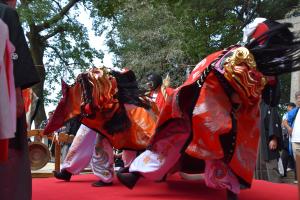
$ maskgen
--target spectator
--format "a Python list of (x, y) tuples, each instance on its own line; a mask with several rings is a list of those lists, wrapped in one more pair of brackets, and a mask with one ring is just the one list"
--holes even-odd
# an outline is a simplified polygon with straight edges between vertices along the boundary
[[(300, 106), (300, 91), (297, 91), (295, 94), (296, 103), (297, 107), (288, 112), (287, 118), (284, 122), (285, 127), (287, 128), (288, 132), (290, 135), (291, 136), (292, 148), (294, 159), (295, 161), (296, 159), (296, 151), (300, 149), (300, 116), (298, 111)], [(295, 169), (295, 180), (297, 176), (296, 174), (297, 172)], [(295, 182), (297, 182), (296, 180)]]
[(16, 91), (17, 111), (17, 130), (15, 134), (15, 138), (9, 140), (9, 144), (8, 157), (9, 155), (8, 161), (0, 164), (0, 175), (1, 179), (0, 184), (0, 188), (1, 200), (27, 200), (31, 199), (32, 189), (31, 175), (29, 158), (26, 128), (26, 120), (24, 104), (22, 96), (22, 89), (30, 87), (39, 82), (39, 77), (34, 65), (19, 19), (18, 15), (14, 7), (16, 6), (16, 0), (0, 0), (0, 16), (7, 25), (9, 30), (9, 37), (16, 50), (15, 50), (13, 67), (14, 69), (14, 75)]
[[(39, 128), (42, 129), (44, 129), (47, 125), (51, 119), (54, 113), (54, 111), (50, 111), (49, 113), (48, 111), (48, 119), (45, 120), (41, 123)], [(51, 141), (49, 145), (48, 143), (48, 147), (50, 148), (51, 156), (51, 160), (54, 161), (55, 155), (55, 144), (54, 140)], [(53, 136), (56, 137), (58, 137), (60, 133), (66, 133), (67, 131), (67, 124), (68, 124), (67, 122), (65, 126), (63, 126), (57, 130), (55, 132)], [(68, 144), (62, 143), (61, 142), (62, 150), (61, 148), (62, 158), (65, 156), (68, 149)], [(42, 136), (46, 138), (48, 137), (46, 136)]]
[[(49, 111), (51, 112), (48, 112), (48, 117), (47, 119), (42, 121), (39, 127), (39, 129), (44, 129), (46, 126), (48, 122), (52, 116), (53, 115), (53, 111)], [(48, 138), (47, 136), (43, 136), (42, 139), (42, 143), (43, 143), (48, 146), (49, 146)], [(40, 137), (39, 136), (35, 136), (34, 139), (34, 141), (40, 141)]]
[(39, 127), (39, 129), (44, 129), (49, 121), (53, 115), (54, 111), (49, 111), (48, 114), (48, 118), (47, 119), (42, 121)]
[(282, 143), (281, 120), (280, 116), (279, 116), (277, 107), (279, 102), (280, 97), (279, 82), (277, 77), (268, 77), (268, 82), (265, 88), (262, 93), (261, 110), (261, 124), (260, 126), (261, 130), (257, 161), (255, 172), (255, 178), (272, 182), (281, 182), (281, 177), (278, 170), (278, 160), (280, 156), (279, 151)]
[(291, 102), (287, 104), (286, 103), (287, 108), (287, 112), (283, 115), (282, 122), (282, 130), (283, 142), (283, 146), (281, 156), (282, 161), (283, 165), (284, 175), (282, 176), (286, 177), (287, 175), (287, 170), (288, 168), (293, 169), (294, 167), (294, 161), (291, 147), (290, 136), (289, 136), (287, 128), (285, 128), (284, 123), (287, 119), (288, 112), (297, 106), (293, 103)]
[(80, 116), (76, 116), (76, 117), (70, 119), (66, 124), (66, 130), (65, 130), (67, 133), (75, 136), (81, 124), (80, 119), (81, 117)]
[[(75, 136), (81, 124), (80, 119), (81, 117), (79, 116), (75, 116), (77, 117), (72, 118), (66, 123), (65, 124), (64, 129), (61, 131), (64, 132), (70, 136), (71, 135)], [(62, 143), (61, 155), (61, 159), (62, 161), (65, 160), (67, 154), (71, 145), (71, 143)]]

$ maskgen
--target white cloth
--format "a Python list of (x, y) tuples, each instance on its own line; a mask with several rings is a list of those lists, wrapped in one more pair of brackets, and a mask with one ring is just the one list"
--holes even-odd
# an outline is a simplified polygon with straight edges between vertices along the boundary
[(13, 72), (13, 68), (12, 55), (14, 48), (9, 40), (9, 34), (7, 25), (0, 19), (0, 92), (1, 96), (0, 101), (0, 139), (6, 139), (15, 137), (16, 127), (16, 99), (14, 79)]
[(291, 141), (293, 142), (300, 143), (300, 112), (298, 112), (296, 117), (294, 123), (292, 134)]
[(67, 155), (62, 165), (62, 170), (65, 169), (69, 172), (73, 174), (79, 174), (90, 162), (94, 174), (104, 182), (110, 182), (112, 181), (114, 169), (113, 168), (113, 150), (108, 140), (98, 134), (93, 130), (89, 128), (84, 125), (81, 125), (75, 137)]
[(243, 42), (247, 42), (256, 29), (259, 24), (267, 20), (265, 19), (267, 18), (257, 18), (252, 22), (248, 24), (248, 25), (243, 28)]

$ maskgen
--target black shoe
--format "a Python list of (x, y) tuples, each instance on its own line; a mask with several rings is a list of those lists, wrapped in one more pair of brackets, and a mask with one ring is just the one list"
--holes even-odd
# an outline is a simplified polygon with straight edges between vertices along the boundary
[(227, 200), (238, 200), (238, 198), (237, 194), (236, 194), (229, 190), (227, 190)]
[(54, 177), (61, 180), (70, 181), (72, 174), (66, 170), (61, 170), (61, 172), (59, 172), (53, 171), (54, 175)]
[(110, 186), (112, 185), (112, 182), (106, 183), (100, 180), (91, 184), (93, 185), (91, 186), (96, 187)]
[(123, 167), (125, 168), (121, 167), (118, 171), (117, 173), (129, 173), (129, 167)]
[(140, 174), (136, 172), (133, 172), (129, 173), (117, 173), (117, 177), (120, 182), (128, 188), (130, 189), (134, 189), (133, 188), (139, 179), (140, 178)]

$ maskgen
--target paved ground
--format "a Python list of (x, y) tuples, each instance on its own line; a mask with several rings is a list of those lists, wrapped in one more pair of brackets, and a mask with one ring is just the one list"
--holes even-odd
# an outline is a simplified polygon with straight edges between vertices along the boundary
[(295, 175), (294, 171), (291, 171), (287, 172), (287, 177), (283, 177), (282, 180), (285, 184), (286, 183), (296, 184), (294, 183), (295, 179)]

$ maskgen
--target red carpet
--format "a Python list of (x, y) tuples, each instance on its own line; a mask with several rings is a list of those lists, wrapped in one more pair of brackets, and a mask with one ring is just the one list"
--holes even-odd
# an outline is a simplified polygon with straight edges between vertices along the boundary
[[(92, 187), (91, 183), (98, 180), (92, 173), (87, 175), (83, 175), (73, 176), (71, 182), (66, 182), (57, 180), (54, 178), (37, 178), (33, 179), (33, 200), (98, 200), (122, 200), (126, 199), (135, 200), (197, 200), (219, 200), (226, 199), (226, 195), (225, 191), (214, 190), (206, 187), (203, 181), (189, 181), (181, 180), (177, 175), (170, 176), (167, 182), (157, 183), (144, 179), (140, 180), (133, 190), (128, 189), (115, 180), (113, 186), (98, 188)], [(239, 200), (296, 200), (298, 196), (297, 188), (295, 185), (281, 184), (277, 184), (256, 180), (253, 184), (252, 188), (241, 192), (239, 196)]]

